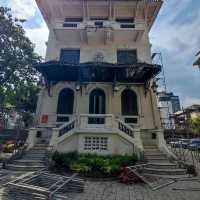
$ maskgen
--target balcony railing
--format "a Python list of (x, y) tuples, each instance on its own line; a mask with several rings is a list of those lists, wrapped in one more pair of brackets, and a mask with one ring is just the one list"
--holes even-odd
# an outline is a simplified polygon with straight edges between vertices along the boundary
[(97, 128), (112, 129), (113, 125), (113, 115), (111, 114), (81, 114), (80, 117), (80, 129), (84, 129)]
[[(45, 114), (47, 113), (43, 114), (39, 119), (38, 118), (39, 126), (43, 126), (46, 127), (44, 126), (58, 127), (64, 124), (64, 123), (69, 122), (72, 118), (73, 120), (74, 115), (64, 114)], [(42, 119), (45, 115), (46, 116), (46, 120), (45, 121)]]
[(103, 28), (107, 29), (109, 28), (113, 30), (113, 31), (118, 30), (129, 30), (127, 29), (134, 30), (144, 30), (145, 26), (145, 23), (142, 21), (138, 21), (138, 20), (133, 23), (121, 23), (113, 21), (111, 22), (107, 21), (103, 22), (101, 22), (101, 27), (98, 22), (93, 21), (83, 22), (65, 22), (60, 20), (55, 22), (54, 28), (60, 30), (58, 29), (67, 30), (72, 30), (70, 29), (77, 30), (92, 28)]

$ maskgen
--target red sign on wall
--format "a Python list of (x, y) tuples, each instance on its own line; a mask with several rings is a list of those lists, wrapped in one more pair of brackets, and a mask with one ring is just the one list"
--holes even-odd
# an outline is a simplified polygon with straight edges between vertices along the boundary
[(48, 123), (48, 115), (42, 115), (41, 119), (41, 123), (46, 124)]

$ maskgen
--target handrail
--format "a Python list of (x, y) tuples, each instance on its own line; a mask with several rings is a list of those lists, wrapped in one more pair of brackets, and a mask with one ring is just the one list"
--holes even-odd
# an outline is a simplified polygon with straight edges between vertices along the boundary
[(123, 132), (130, 136), (130, 137), (134, 138), (134, 129), (130, 126), (122, 121), (118, 119), (115, 120), (118, 122), (118, 129)]
[(51, 162), (52, 157), (55, 150), (54, 146), (53, 145), (49, 145), (51, 146), (48, 146), (45, 152), (45, 155), (44, 160), (46, 165), (47, 165), (48, 167)]
[(113, 117), (113, 114), (80, 114), (80, 116), (87, 117), (97, 117), (95, 118), (103, 117), (101, 118), (108, 117)]
[(100, 128), (111, 129), (113, 124), (112, 125), (113, 118), (113, 114), (80, 114), (80, 128)]
[(77, 119), (75, 119), (77, 118), (73, 119), (66, 123), (61, 126), (62, 127), (57, 128), (57, 129), (59, 133), (58, 135), (59, 137), (67, 133), (71, 130), (75, 128), (75, 126)]

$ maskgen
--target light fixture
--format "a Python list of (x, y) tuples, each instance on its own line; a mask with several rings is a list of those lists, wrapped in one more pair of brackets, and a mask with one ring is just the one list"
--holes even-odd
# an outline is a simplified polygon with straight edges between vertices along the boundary
[(76, 91), (79, 91), (81, 86), (79, 85), (81, 84), (77, 84), (76, 87)]
[(158, 86), (155, 81), (152, 83), (151, 89), (152, 88), (154, 93), (158, 92), (157, 91)]
[(113, 90), (114, 92), (118, 92), (119, 90), (119, 88), (117, 84), (114, 84), (113, 86)]
[(119, 91), (119, 87), (118, 86), (114, 86), (114, 90), (115, 92)]

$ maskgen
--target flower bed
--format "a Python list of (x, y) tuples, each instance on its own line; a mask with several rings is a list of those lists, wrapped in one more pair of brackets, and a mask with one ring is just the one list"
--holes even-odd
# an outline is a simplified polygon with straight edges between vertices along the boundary
[(121, 155), (108, 156), (104, 156), (87, 154), (79, 154), (75, 152), (67, 153), (61, 153), (55, 152), (52, 159), (54, 164), (53, 167), (56, 171), (57, 170), (65, 172), (76, 172), (82, 175), (92, 177), (98, 177), (96, 178), (105, 177), (115, 177), (119, 175), (123, 167), (128, 166), (135, 165), (136, 161), (138, 160), (136, 155), (134, 154), (130, 156), (128, 155), (121, 156)]

